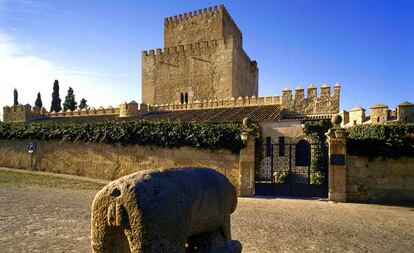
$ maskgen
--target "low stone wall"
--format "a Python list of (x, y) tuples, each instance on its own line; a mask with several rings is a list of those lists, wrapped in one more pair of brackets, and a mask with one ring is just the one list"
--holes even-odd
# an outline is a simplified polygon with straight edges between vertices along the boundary
[[(196, 166), (197, 167), (210, 167), (224, 174), (235, 186), (240, 194), (240, 171), (239, 167), (240, 155), (224, 149), (217, 150), (199, 149), (189, 147), (175, 148), (162, 148), (151, 146), (128, 146), (90, 143), (78, 143), (51, 141), (37, 141), (37, 149), (33, 157), (32, 165), (34, 170), (68, 174), (111, 180), (142, 170), (159, 168)], [(29, 141), (15, 140), (0, 140), (0, 166), (12, 168), (29, 169), (30, 165), (30, 154), (26, 151)]]
[(347, 198), (349, 201), (362, 202), (414, 202), (414, 158), (402, 157), (398, 159), (384, 158), (380, 158), (370, 159), (367, 157), (351, 156), (347, 156)]

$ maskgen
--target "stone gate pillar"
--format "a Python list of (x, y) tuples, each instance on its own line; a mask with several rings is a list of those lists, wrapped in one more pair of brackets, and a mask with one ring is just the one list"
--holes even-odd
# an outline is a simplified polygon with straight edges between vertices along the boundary
[(240, 151), (239, 166), (239, 174), (240, 196), (253, 196), (255, 193), (254, 188), (255, 178), (255, 141), (254, 137), (249, 134), (245, 143), (245, 147)]
[(328, 181), (329, 189), (329, 200), (341, 202), (346, 202), (347, 196), (347, 191), (346, 186), (347, 182), (346, 159), (346, 133), (345, 129), (341, 128), (340, 124), (342, 120), (341, 116), (335, 115), (332, 119), (332, 123), (335, 124), (333, 128), (329, 130), (327, 134), (329, 147), (329, 169), (328, 173), (329, 177)]
[(240, 189), (239, 196), (251, 196), (255, 195), (255, 139), (257, 134), (253, 130), (251, 121), (247, 117), (243, 121), (243, 130), (241, 136), (241, 138), (246, 146), (240, 150), (239, 157), (239, 185)]

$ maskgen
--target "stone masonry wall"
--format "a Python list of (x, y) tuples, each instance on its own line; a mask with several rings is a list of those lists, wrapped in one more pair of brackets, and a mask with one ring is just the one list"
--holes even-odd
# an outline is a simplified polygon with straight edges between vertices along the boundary
[(150, 104), (166, 104), (180, 101), (180, 93), (188, 93), (189, 97), (189, 101), (198, 100), (221, 99), (232, 97), (232, 58), (234, 47), (232, 38), (226, 39), (170, 48), (162, 50), (157, 50), (156, 55), (153, 49), (148, 52), (143, 52), (142, 59), (142, 102)]
[(246, 96), (249, 97), (253, 96), (258, 96), (258, 69), (256, 61), (251, 61), (247, 55), (242, 48), (236, 48), (233, 52), (233, 78), (232, 97), (236, 98), (241, 97), (245, 98)]
[(367, 157), (347, 156), (347, 195), (349, 201), (362, 202), (414, 202), (414, 158), (404, 157), (398, 159), (382, 158), (370, 159)]
[(307, 96), (305, 96), (305, 90), (299, 87), (295, 91), (294, 98), (291, 90), (287, 88), (282, 91), (282, 107), (292, 112), (309, 115), (312, 114), (328, 113), (335, 114), (339, 112), (340, 94), (340, 86), (338, 83), (334, 85), (332, 95), (331, 93), (331, 89), (326, 83), (321, 87), (319, 97), (318, 95), (318, 91), (316, 87), (312, 84), (307, 90)]
[[(235, 154), (228, 150), (217, 150), (197, 149), (188, 147), (176, 148), (161, 148), (149, 146), (123, 146), (119, 145), (75, 143), (52, 141), (37, 141), (37, 149), (33, 157), (33, 168), (36, 170), (76, 175), (111, 180), (142, 170), (160, 168), (192, 166), (212, 168), (227, 176), (240, 192), (239, 185), (240, 174), (239, 170), (240, 154)], [(30, 168), (30, 155), (27, 151), (28, 141), (6, 140), (0, 140), (0, 166), (13, 168), (26, 169)]]
[(186, 101), (223, 100), (232, 98), (258, 96), (258, 72), (257, 63), (249, 58), (242, 47), (242, 34), (225, 7), (222, 5), (182, 14), (164, 19), (164, 49), (142, 51), (142, 102), (153, 105), (168, 104)]

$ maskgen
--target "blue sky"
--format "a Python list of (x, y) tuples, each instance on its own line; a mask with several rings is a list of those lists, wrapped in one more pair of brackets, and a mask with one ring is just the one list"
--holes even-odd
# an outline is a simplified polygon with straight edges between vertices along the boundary
[(345, 110), (358, 105), (368, 108), (379, 101), (393, 107), (405, 100), (414, 102), (414, 1), (327, 0), (251, 1), (175, 1), (107, 1), (103, 0), (89, 1), (85, 0), (57, 1), (0, 0), (0, 105), (12, 104), (13, 87), (19, 90), (20, 102), (34, 104), (37, 92), (41, 92), (43, 100), (49, 110), (53, 81), (57, 78), (60, 82), (62, 100), (69, 86), (74, 89), (78, 100), (84, 96), (94, 107), (116, 105), (125, 100), (141, 100), (141, 51), (163, 46), (163, 22), (165, 17), (224, 3), (243, 33), (245, 50), (251, 58), (257, 60), (259, 68), (259, 95), (279, 95), (284, 87), (295, 88), (299, 86), (306, 87), (312, 83), (319, 87), (324, 83), (331, 85), (338, 82), (342, 85), (341, 108)]

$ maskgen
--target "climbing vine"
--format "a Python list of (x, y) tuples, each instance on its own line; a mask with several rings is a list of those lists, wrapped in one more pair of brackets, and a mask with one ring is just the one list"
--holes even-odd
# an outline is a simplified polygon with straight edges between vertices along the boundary
[(317, 120), (315, 121), (305, 121), (304, 133), (308, 136), (310, 141), (313, 145), (313, 151), (311, 163), (310, 174), (310, 184), (321, 184), (327, 182), (328, 160), (328, 150), (326, 141), (326, 137), (325, 133), (333, 126), (330, 120)]

